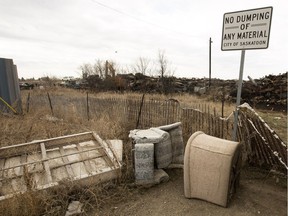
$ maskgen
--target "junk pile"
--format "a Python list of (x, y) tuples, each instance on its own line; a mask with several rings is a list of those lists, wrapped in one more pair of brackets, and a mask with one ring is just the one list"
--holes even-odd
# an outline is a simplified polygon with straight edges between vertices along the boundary
[[(136, 129), (130, 131), (129, 136), (133, 142), (133, 156), (135, 180), (136, 185), (150, 186), (168, 181), (170, 176), (163, 169), (176, 168), (184, 168), (184, 193), (186, 198), (196, 198), (208, 201), (226, 207), (239, 182), (241, 159), (241, 147), (239, 143), (218, 138), (207, 135), (200, 131), (196, 132), (190, 137), (184, 150), (181, 121), (173, 124), (142, 130)], [(76, 134), (4, 147), (0, 148), (0, 201), (7, 200), (17, 194), (33, 191), (46, 190), (58, 186), (61, 181), (71, 181), (82, 185), (95, 184), (118, 178), (121, 174), (123, 146), (122, 140), (102, 140), (96, 132), (86, 132), (84, 133)], [(82, 212), (82, 204), (78, 202), (72, 202), (65, 215), (71, 215)]]
[(103, 140), (94, 132), (86, 132), (84, 133), (76, 134), (31, 142), (10, 146), (0, 148), (0, 201), (6, 200), (16, 194), (23, 193), (30, 190), (36, 191), (56, 187), (61, 181), (66, 180), (76, 182), (83, 185), (99, 183), (117, 178), (121, 175), (120, 171), (121, 167), (123, 143), (122, 140)]
[(161, 182), (169, 180), (168, 174), (163, 170), (164, 168), (183, 167), (183, 162), (184, 148), (182, 132), (181, 121), (173, 124), (153, 128), (142, 130), (136, 129), (130, 131), (129, 137), (132, 138), (134, 147), (134, 164), (135, 180), (136, 184), (142, 185), (153, 184), (157, 184)]
[(173, 124), (144, 130), (134, 130), (130, 131), (129, 137), (133, 139), (134, 147), (134, 167), (135, 183), (138, 185), (148, 186), (158, 184), (169, 180), (169, 175), (162, 169), (176, 168), (184, 168), (184, 193), (186, 198), (195, 198), (205, 200), (226, 208), (239, 183), (241, 162), (241, 146), (238, 142), (230, 141), (207, 135), (200, 131), (194, 133), (189, 139), (185, 148), (185, 155), (182, 135), (181, 122)]
[[(248, 76), (249, 80), (247, 81), (243, 81), (242, 91), (241, 95), (241, 99), (242, 103), (246, 102), (258, 108), (271, 109), (284, 111), (287, 110), (287, 84), (288, 72), (282, 74), (276, 75), (269, 75), (264, 77), (260, 79), (255, 79), (255, 80)], [(238, 83), (234, 80), (213, 80), (210, 90), (211, 96), (212, 94), (215, 100), (220, 100), (224, 99), (230, 101), (236, 101), (237, 95), (237, 89)]]
[[(227, 94), (226, 100), (236, 101), (237, 93), (237, 87), (238, 85), (237, 80), (231, 80), (211, 79), (211, 81), (206, 78), (183, 78), (169, 77), (159, 78), (146, 76), (140, 73), (134, 74), (117, 74), (115, 77), (116, 83), (110, 87), (114, 88), (138, 92), (163, 92), (163, 88), (172, 93), (182, 93), (182, 92), (198, 94), (199, 95), (207, 94), (213, 96), (215, 100), (221, 100), (222, 96), (218, 94), (221, 90), (224, 97)], [(243, 85), (241, 98), (242, 102), (247, 102), (250, 104), (259, 104), (260, 107), (275, 108), (286, 110), (287, 104), (287, 84), (288, 72), (277, 75), (269, 75), (259, 79), (255, 79), (255, 80), (248, 76), (249, 80), (243, 80)], [(94, 78), (91, 76), (87, 78), (89, 83)], [(99, 82), (98, 85), (103, 91), (103, 87)], [(94, 84), (98, 82), (95, 80)]]

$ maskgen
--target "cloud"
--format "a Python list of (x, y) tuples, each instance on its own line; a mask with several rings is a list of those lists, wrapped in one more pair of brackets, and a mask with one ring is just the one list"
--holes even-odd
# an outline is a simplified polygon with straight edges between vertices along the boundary
[[(223, 52), (220, 48), (221, 42), (223, 14), (228, 12), (261, 7), (270, 5), (270, 1), (266, 0), (261, 1), (261, 5), (254, 1), (245, 0), (231, 4), (229, 0), (211, 1), (195, 1), (181, 0), (138, 1), (126, 0), (119, 1), (105, 0), (60, 0), (39, 1), (31, 0), (0, 1), (0, 56), (9, 58), (13, 58), (18, 67), (19, 76), (30, 77), (39, 77), (46, 73), (55, 76), (72, 75), (77, 76), (78, 66), (85, 62), (92, 62), (96, 59), (112, 59), (124, 66), (135, 63), (135, 60), (141, 56), (155, 60), (159, 49), (165, 50), (168, 58), (174, 68), (178, 68), (174, 74), (180, 77), (208, 77), (208, 59), (209, 37), (212, 37), (212, 77), (225, 79), (238, 78), (240, 59), (240, 51)], [(247, 51), (246, 56), (244, 73), (251, 74), (256, 78), (273, 73), (282, 73), (287, 71), (287, 30), (284, 26), (288, 26), (284, 0), (275, 2), (272, 23), (270, 45), (267, 50)]]

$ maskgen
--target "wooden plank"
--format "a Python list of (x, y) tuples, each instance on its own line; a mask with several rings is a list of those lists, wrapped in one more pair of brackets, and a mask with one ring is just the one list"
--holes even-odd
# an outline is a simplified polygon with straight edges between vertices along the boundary
[[(267, 151), (267, 146), (263, 145), (263, 141), (259, 134), (257, 134), (256, 142), (255, 146), (256, 145), (259, 157), (267, 164), (273, 165), (276, 162), (273, 162), (273, 156), (271, 159), (271, 155)], [(255, 126), (258, 131), (257, 126), (257, 120), (255, 123), (252, 118), (246, 117), (250, 119), (248, 120), (247, 118), (245, 122), (249, 122), (250, 123), (248, 129), (249, 127), (249, 136), (251, 131), (255, 131)], [(259, 131), (260, 133), (262, 132), (260, 131)], [(260, 165), (262, 165), (261, 163)], [(251, 125), (252, 124), (254, 125)]]
[(101, 146), (103, 146), (103, 150), (106, 154), (110, 161), (110, 166), (121, 167), (121, 165), (119, 161), (117, 159), (116, 155), (106, 142), (99, 137), (99, 135), (94, 132), (93, 131), (93, 135), (94, 137)]
[[(41, 160), (29, 162), (17, 165), (7, 168), (4, 168), (1, 170), (5, 170), (18, 167), (22, 166), (29, 165), (37, 163), (43, 163), (44, 160), (42, 158)], [(63, 157), (72, 155), (79, 154), (79, 152), (75, 152), (67, 154), (65, 154), (65, 152), (60, 156), (50, 157), (49, 160), (51, 160), (61, 158)], [(94, 150), (98, 150), (104, 147), (100, 146), (100, 147), (90, 148), (92, 149), (83, 150), (83, 152), (93, 151)], [(62, 146), (60, 147), (58, 148), (60, 149), (64, 147)], [(102, 156), (104, 156), (103, 154)], [(45, 160), (47, 160), (46, 158)]]
[[(259, 143), (259, 148), (261, 148), (263, 156), (266, 158), (266, 163), (272, 166), (275, 164), (279, 164), (279, 160), (278, 159), (273, 153), (274, 149), (273, 148), (272, 149), (270, 144), (271, 140), (267, 139), (266, 133), (268, 133), (265, 129), (264, 127), (263, 129), (263, 124), (260, 123), (262, 122), (258, 120), (260, 119), (256, 119), (250, 118), (251, 121), (254, 125), (258, 131), (261, 135), (262, 136)], [(263, 139), (263, 137), (266, 141), (266, 145), (265, 142)], [(260, 136), (259, 134), (258, 136)]]
[(44, 160), (43, 163), (45, 169), (47, 182), (50, 184), (50, 182), (51, 184), (53, 180), (52, 179), (51, 171), (49, 165), (46, 151), (44, 142), (43, 141), (40, 145), (41, 147), (42, 159)]
[(210, 109), (210, 105), (208, 105), (208, 135), (209, 135), (213, 134), (211, 132), (211, 118)]
[(265, 136), (264, 136), (268, 142), (272, 150), (277, 152), (280, 158), (281, 157), (283, 160), (283, 162), (287, 164), (287, 147), (285, 147), (281, 145), (281, 141), (273, 136), (277, 133), (271, 129), (266, 127), (266, 124), (269, 127), (267, 124), (267, 123), (261, 121), (261, 124), (264, 129), (265, 132), (266, 130)]
[(92, 139), (92, 132), (85, 132), (83, 133), (82, 133), (70, 135), (59, 137), (43, 140), (36, 141), (34, 142), (25, 143), (9, 146), (7, 146), (0, 148), (0, 158), (5, 158), (20, 155), (29, 153), (39, 151), (41, 150), (40, 145), (43, 142), (45, 142), (46, 149), (49, 149), (59, 147), (65, 145), (71, 145), (71, 143), (76, 142), (74, 143), (81, 142)]
[(93, 169), (92, 168), (89, 160), (87, 160), (85, 159), (89, 157), (83, 152), (83, 148), (81, 147), (79, 143), (77, 143), (76, 146), (79, 152), (81, 158), (85, 165), (86, 170), (90, 173), (92, 173)]
[(27, 161), (27, 155), (25, 154), (26, 155), (21, 155), (20, 160), (20, 162), (22, 166), (20, 168), (20, 173), (19, 171), (20, 175), (24, 175), (24, 166), (22, 164), (26, 163)]
[(5, 159), (0, 159), (0, 170), (1, 170), (0, 174), (0, 178), (4, 177), (3, 176), (4, 171), (2, 170), (4, 167), (5, 163)]
[(69, 163), (68, 165), (69, 161), (67, 156), (63, 156), (65, 155), (65, 151), (62, 145), (60, 148), (59, 146), (59, 150), (62, 157), (62, 161), (63, 160), (65, 165), (64, 165), (67, 171), (68, 175), (70, 178), (74, 177), (74, 173), (72, 168), (70, 164)]
[(123, 141), (121, 140), (106, 140), (109, 146), (114, 154), (114, 157), (116, 157), (118, 163), (121, 163), (122, 162), (123, 154)]
[(230, 120), (228, 119), (224, 122), (226, 123), (226, 127), (224, 128), (226, 128), (225, 135), (225, 139), (230, 139), (228, 138), (229, 132), (229, 126)]
[[(58, 165), (50, 166), (50, 169), (56, 169), (60, 167), (65, 167), (70, 165), (81, 162), (82, 161), (71, 161), (67, 160), (69, 161), (62, 163), (64, 164)], [(105, 155), (99, 155), (91, 157), (90, 157), (85, 160), (92, 160), (94, 159), (108, 157)], [(14, 179), (19, 177), (17, 176), (12, 176), (8, 177), (5, 177), (5, 179)], [(39, 172), (40, 171), (35, 170), (33, 171), (29, 171), (29, 174), (31, 174)], [(73, 174), (69, 177), (73, 178), (76, 176)], [(0, 178), (0, 181), (4, 179), (2, 178)], [(70, 166), (71, 168), (72, 170), (72, 167)], [(24, 168), (25, 170), (25, 165)], [(72, 171), (73, 173), (73, 170)]]
[(41, 144), (44, 140), (45, 142), (45, 144), (51, 141), (55, 141), (56, 140), (58, 141), (63, 139), (67, 140), (67, 138), (72, 138), (80, 136), (92, 134), (92, 132), (85, 132), (77, 134), (63, 136), (47, 139), (43, 140), (39, 140), (26, 143), (18, 144), (10, 146), (1, 147), (0, 150), (9, 149), (17, 147), (26, 146), (30, 145)]
[(202, 115), (202, 131), (206, 131), (204, 132), (207, 133), (205, 122), (204, 110), (203, 112), (204, 108), (204, 104), (202, 104), (201, 117)]
[[(257, 136), (251, 136), (253, 129), (251, 130), (252, 127), (248, 120), (246, 115), (244, 114), (242, 114), (240, 119), (241, 123), (246, 129), (246, 133), (243, 133), (246, 135), (242, 138), (244, 139), (244, 143), (250, 143), (251, 154), (248, 155), (250, 162), (257, 164), (261, 166), (263, 163), (263, 158), (259, 153), (259, 146), (258, 141), (259, 143), (259, 137)], [(248, 139), (250, 140), (247, 140)]]

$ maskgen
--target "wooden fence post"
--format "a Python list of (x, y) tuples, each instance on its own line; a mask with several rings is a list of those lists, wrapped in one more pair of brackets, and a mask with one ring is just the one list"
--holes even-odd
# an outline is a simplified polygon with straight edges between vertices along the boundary
[(47, 93), (48, 99), (51, 111), (52, 115), (54, 115), (53, 110), (53, 106), (52, 105), (50, 96), (48, 92)]
[(28, 113), (29, 112), (30, 98), (30, 93), (29, 91), (26, 103), (26, 112)]
[(142, 96), (140, 107), (137, 119), (136, 128), (137, 129), (139, 125), (141, 115), (142, 107), (142, 105), (143, 107), (145, 92)]
[(90, 118), (89, 115), (90, 117), (89, 112), (89, 98), (88, 93), (87, 91), (86, 101), (87, 115), (88, 122), (90, 119)]

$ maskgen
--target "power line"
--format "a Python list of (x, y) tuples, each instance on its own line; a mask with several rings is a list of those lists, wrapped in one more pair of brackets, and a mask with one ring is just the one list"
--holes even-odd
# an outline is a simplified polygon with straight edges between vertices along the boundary
[(114, 8), (102, 3), (95, 0), (91, 0), (91, 2), (92, 2), (110, 10), (122, 15), (130, 18), (143, 23), (159, 28), (160, 28), (167, 31), (175, 33), (175, 34), (184, 35), (188, 37), (195, 37), (195, 36), (180, 32), (175, 31), (173, 30), (159, 25), (139, 18), (135, 16), (131, 15), (127, 13)]

